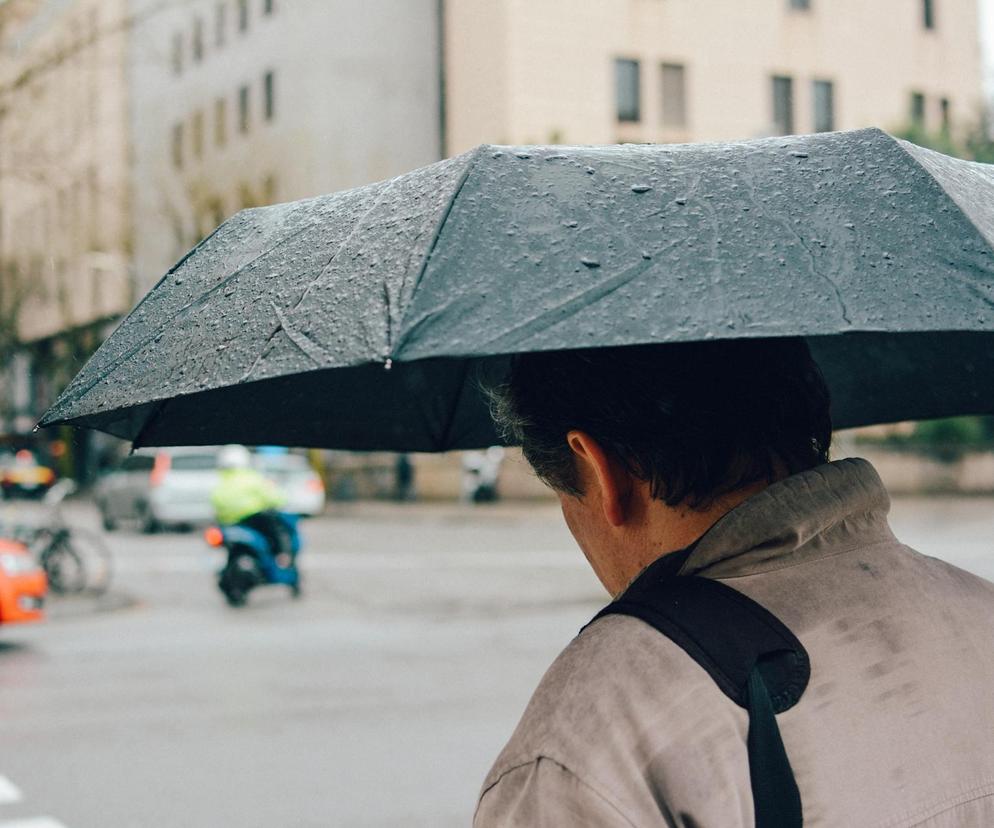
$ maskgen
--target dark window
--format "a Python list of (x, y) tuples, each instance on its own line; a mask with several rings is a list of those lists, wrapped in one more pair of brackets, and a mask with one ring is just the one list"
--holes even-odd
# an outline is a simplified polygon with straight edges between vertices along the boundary
[(178, 169), (182, 168), (183, 164), (183, 156), (184, 128), (182, 123), (178, 123), (173, 125), (172, 138), (172, 158), (174, 166)]
[(951, 104), (949, 98), (942, 98), (940, 101), (941, 125), (942, 132), (949, 133), (951, 129)]
[(912, 125), (918, 128), (925, 128), (925, 97), (923, 93), (917, 92), (912, 92), (910, 98), (910, 118)]
[(131, 455), (122, 461), (120, 467), (120, 471), (131, 472), (140, 472), (151, 471), (154, 466), (154, 457), (143, 455)]
[(192, 45), (192, 54), (193, 60), (198, 62), (203, 59), (204, 51), (204, 27), (202, 17), (194, 17)]
[(183, 34), (178, 32), (173, 35), (172, 52), (172, 69), (175, 74), (181, 74), (183, 67)]
[(242, 32), (247, 32), (249, 25), (249, 5), (248, 0), (238, 0), (238, 29)]
[(216, 146), (221, 147), (226, 143), (227, 135), (227, 111), (226, 100), (223, 98), (216, 98), (214, 107), (215, 115), (215, 125), (214, 134)]
[(192, 153), (195, 158), (201, 158), (203, 154), (204, 144), (204, 116), (202, 110), (198, 110), (192, 115), (191, 132)]
[(793, 81), (791, 77), (783, 76), (773, 76), (772, 81), (773, 115), (773, 125), (777, 134), (793, 134), (794, 130), (793, 97)]
[(247, 133), (249, 129), (249, 86), (243, 86), (239, 88), (238, 99), (238, 111), (239, 131), (242, 133)]
[(662, 122), (664, 126), (673, 127), (685, 127), (687, 122), (686, 77), (685, 67), (679, 64), (664, 63), (661, 68), (662, 92)]
[(226, 40), (227, 28), (227, 3), (219, 2), (215, 9), (215, 45), (219, 47), (223, 46)]
[(275, 99), (274, 74), (271, 70), (264, 74), (263, 81), (264, 105), (264, 114), (265, 120), (269, 121), (273, 120), (275, 113)]
[(217, 468), (217, 459), (215, 455), (207, 454), (193, 454), (187, 455), (184, 454), (180, 455), (173, 455), (171, 459), (171, 470), (192, 471), (211, 470)]
[(931, 30), (936, 28), (935, 8), (935, 4), (934, 0), (922, 0), (922, 23), (925, 29)]
[(811, 0), (789, 0), (789, 7), (793, 10), (810, 10), (811, 6)]
[(270, 15), (274, 12), (275, 4), (275, 0), (263, 0), (263, 15)]
[(834, 106), (834, 90), (833, 83), (829, 81), (817, 80), (813, 82), (814, 132), (827, 132), (835, 129)]
[(617, 120), (625, 122), (638, 122), (640, 118), (640, 65), (637, 60), (625, 59), (615, 59), (616, 111)]

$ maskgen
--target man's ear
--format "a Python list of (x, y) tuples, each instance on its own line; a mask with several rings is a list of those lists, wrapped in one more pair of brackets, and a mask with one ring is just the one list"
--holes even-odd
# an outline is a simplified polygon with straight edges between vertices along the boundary
[(603, 511), (606, 519), (611, 526), (620, 527), (625, 523), (628, 515), (632, 484), (631, 476), (615, 458), (607, 453), (599, 443), (589, 434), (580, 430), (571, 430), (567, 435), (567, 442), (574, 454), (575, 460), (580, 466), (581, 478), (599, 488)]

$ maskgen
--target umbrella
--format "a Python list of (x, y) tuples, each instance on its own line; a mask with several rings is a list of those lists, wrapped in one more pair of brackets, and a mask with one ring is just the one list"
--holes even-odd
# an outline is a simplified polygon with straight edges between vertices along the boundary
[(587, 147), (483, 147), (384, 182), (308, 200), (240, 212), (224, 223), (164, 276), (83, 368), (41, 423), (89, 426), (147, 445), (208, 444), (229, 441), (358, 449), (427, 450), (480, 447), (497, 441), (479, 384), (502, 376), (509, 354), (529, 351), (749, 337), (805, 336), (830, 385), (837, 427), (994, 410), (994, 166), (955, 160), (869, 129), (718, 144)]

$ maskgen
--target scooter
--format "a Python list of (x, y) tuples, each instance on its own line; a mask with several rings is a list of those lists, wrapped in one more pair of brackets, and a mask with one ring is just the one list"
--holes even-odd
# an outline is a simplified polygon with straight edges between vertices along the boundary
[(241, 524), (208, 527), (204, 538), (211, 547), (227, 549), (227, 561), (218, 574), (218, 586), (230, 606), (239, 607), (246, 603), (249, 592), (257, 586), (269, 584), (280, 584), (288, 586), (293, 597), (299, 597), (301, 590), (299, 572), (296, 565), (296, 557), (301, 548), (301, 539), (297, 526), (300, 516), (281, 512), (276, 514), (285, 524), (291, 541), (290, 552), (274, 556), (270, 541), (262, 532)]

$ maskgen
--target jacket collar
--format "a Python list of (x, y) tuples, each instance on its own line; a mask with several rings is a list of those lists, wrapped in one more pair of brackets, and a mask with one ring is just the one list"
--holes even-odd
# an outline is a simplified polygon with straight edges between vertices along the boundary
[(701, 575), (714, 578), (739, 577), (794, 565), (870, 544), (894, 538), (887, 521), (890, 500), (878, 474), (868, 461), (856, 457), (825, 464), (774, 483), (727, 513), (701, 537), (679, 571), (680, 575)]

